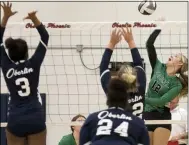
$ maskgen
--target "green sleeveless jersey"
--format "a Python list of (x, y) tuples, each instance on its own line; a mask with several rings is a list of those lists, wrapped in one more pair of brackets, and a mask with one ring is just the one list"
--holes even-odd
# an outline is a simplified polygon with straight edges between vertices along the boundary
[(165, 105), (172, 100), (177, 96), (178, 96), (182, 88), (182, 85), (179, 79), (175, 76), (168, 76), (167, 72), (166, 71), (166, 65), (161, 63), (158, 59), (156, 59), (156, 63), (154, 68), (152, 74), (148, 89), (146, 94), (145, 101), (145, 112), (149, 112), (155, 110), (162, 112)]

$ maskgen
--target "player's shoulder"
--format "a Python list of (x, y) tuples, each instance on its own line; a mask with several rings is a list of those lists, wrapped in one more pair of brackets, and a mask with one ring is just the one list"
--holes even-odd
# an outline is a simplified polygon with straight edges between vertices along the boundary
[(85, 122), (87, 122), (94, 121), (97, 117), (98, 119), (98, 114), (102, 111), (104, 110), (102, 110), (100, 111), (94, 112), (88, 115), (88, 116)]
[[(166, 64), (161, 62), (158, 58), (156, 60), (155, 69), (164, 68), (166, 68)], [(158, 71), (163, 71), (164, 73), (165, 69), (161, 69)]]

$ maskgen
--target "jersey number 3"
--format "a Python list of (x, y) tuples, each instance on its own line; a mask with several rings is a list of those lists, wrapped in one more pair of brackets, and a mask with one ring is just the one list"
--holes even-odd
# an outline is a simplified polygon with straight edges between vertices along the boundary
[(123, 137), (128, 137), (128, 131), (129, 123), (127, 122), (122, 122), (118, 127), (113, 130), (112, 130), (113, 122), (109, 119), (103, 119), (98, 122), (99, 128), (98, 126), (96, 135), (98, 136), (99, 135), (110, 135), (111, 133), (111, 131), (114, 131), (113, 132), (118, 134)]
[(22, 90), (19, 90), (18, 93), (21, 97), (24, 97), (29, 96), (30, 92), (30, 88), (28, 79), (23, 77), (24, 78), (19, 78), (15, 81), (16, 85), (21, 87)]

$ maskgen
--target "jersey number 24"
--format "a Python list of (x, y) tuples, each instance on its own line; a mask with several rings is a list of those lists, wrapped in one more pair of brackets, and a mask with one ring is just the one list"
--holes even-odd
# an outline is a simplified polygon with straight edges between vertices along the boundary
[(18, 91), (19, 96), (24, 97), (31, 95), (30, 94), (30, 88), (28, 79), (24, 77), (20, 78), (18, 78), (15, 82), (16, 85), (22, 87), (20, 88), (23, 89)]
[(128, 137), (128, 131), (129, 123), (124, 121), (116, 128), (114, 129), (112, 129), (113, 125), (113, 121), (109, 119), (103, 119), (98, 122), (99, 128), (98, 126), (96, 134), (97, 136), (100, 135), (110, 135), (112, 131), (115, 133), (116, 133), (123, 137)]

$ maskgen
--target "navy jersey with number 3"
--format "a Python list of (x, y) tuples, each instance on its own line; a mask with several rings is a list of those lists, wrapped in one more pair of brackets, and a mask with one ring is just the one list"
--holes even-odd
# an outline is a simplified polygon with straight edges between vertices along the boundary
[[(47, 32), (45, 28), (42, 24), (37, 27), (37, 29), (40, 35), (41, 39), (34, 54), (30, 59), (26, 60), (22, 60), (18, 62), (14, 62), (10, 59), (6, 53), (5, 49), (5, 45), (2, 42), (3, 35), (5, 30), (5, 28), (1, 27), (1, 34), (0, 38), (1, 48), (0, 46), (1, 54), (1, 66), (2, 70), (8, 89), (10, 93), (10, 109), (10, 113), (19, 113), (19, 111), (24, 112), (23, 108), (28, 109), (27, 107), (35, 108), (39, 108), (42, 106), (40, 105), (38, 96), (39, 96), (38, 90), (38, 86), (40, 73), (40, 68), (46, 53), (47, 46), (49, 38), (48, 32)], [(20, 108), (23, 104), (25, 106), (21, 108), (23, 109), (21, 110)]]
[[(144, 70), (143, 65), (142, 59), (137, 48), (133, 48), (132, 50), (131, 48), (131, 56), (132, 54), (134, 68), (136, 69), (137, 77), (137, 84), (138, 82), (137, 92), (130, 93), (128, 102), (132, 108), (132, 110), (133, 114), (141, 118), (143, 118), (142, 114), (143, 114), (144, 107), (144, 103), (146, 84), (146, 75)], [(113, 52), (112, 50), (107, 48), (104, 53), (102, 59), (100, 66), (100, 74), (101, 84), (103, 89), (106, 94), (107, 92), (107, 87), (111, 78), (110, 71), (108, 68), (108, 66), (110, 62), (111, 56)]]
[(148, 132), (144, 123), (144, 121), (129, 112), (127, 112), (121, 108), (117, 108), (113, 107), (106, 110), (100, 111), (89, 115), (81, 129), (80, 134), (80, 145), (90, 145), (88, 144), (95, 145), (145, 145), (149, 145), (149, 139)]

